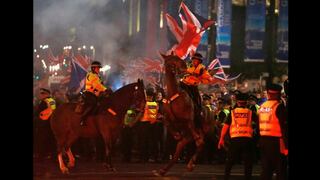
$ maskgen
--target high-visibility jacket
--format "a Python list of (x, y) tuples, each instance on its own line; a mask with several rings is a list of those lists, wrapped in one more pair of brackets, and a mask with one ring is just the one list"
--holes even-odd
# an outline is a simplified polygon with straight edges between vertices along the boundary
[(39, 116), (41, 120), (48, 120), (52, 113), (56, 108), (56, 104), (54, 99), (50, 97), (46, 98), (43, 100), (46, 102), (47, 106), (48, 107), (44, 110), (40, 112)]
[(210, 112), (213, 111), (210, 104), (206, 105), (206, 108), (207, 106)]
[(90, 71), (91, 72), (87, 73), (85, 84), (85, 90), (90, 92), (96, 95), (97, 96), (102, 92), (106, 90), (107, 89), (102, 83), (102, 81), (100, 75), (92, 72)]
[(231, 111), (231, 119), (232, 121), (230, 127), (230, 136), (231, 138), (240, 137), (252, 137), (253, 132), (252, 125), (252, 112), (250, 109), (246, 108), (236, 108)]
[(256, 109), (256, 111), (257, 113), (260, 107), (258, 104), (255, 104), (254, 106)]
[(144, 114), (142, 119), (140, 120), (143, 122), (145, 122), (149, 121), (151, 123), (155, 123), (157, 119), (155, 118), (157, 118), (158, 108), (158, 104), (154, 101), (151, 102), (147, 101), (146, 104)]
[[(192, 85), (196, 86), (200, 84), (200, 83), (207, 84), (212, 80), (212, 77), (206, 69), (206, 67), (204, 65), (200, 64), (196, 67), (192, 66), (187, 69), (188, 75), (186, 76), (182, 79), (183, 83), (187, 84), (188, 85)], [(201, 72), (202, 70), (202, 74)]]
[(268, 100), (260, 106), (259, 113), (259, 125), (260, 135), (263, 136), (267, 136), (280, 137), (282, 136), (279, 120), (276, 115), (276, 109), (280, 103), (276, 100)]
[[(224, 109), (219, 112), (222, 112), (225, 114), (225, 118), (227, 118), (230, 113), (231, 112), (227, 109)], [(220, 119), (219, 115), (220, 113), (217, 115), (217, 119), (221, 120)], [(225, 119), (222, 121), (223, 124)]]
[(132, 122), (134, 121), (136, 114), (134, 110), (129, 109), (129, 111), (128, 109), (124, 119), (124, 125), (128, 125)]

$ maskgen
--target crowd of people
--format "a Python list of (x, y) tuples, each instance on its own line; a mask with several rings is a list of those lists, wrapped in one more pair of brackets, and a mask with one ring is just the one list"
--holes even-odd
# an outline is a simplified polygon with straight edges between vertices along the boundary
[[(260, 163), (262, 167), (262, 175), (263, 179), (270, 179), (274, 171), (282, 178), (286, 175), (285, 162), (288, 153), (287, 148), (287, 131), (286, 127), (287, 119), (286, 103), (288, 96), (281, 91), (282, 87), (278, 85), (272, 84), (261, 92), (249, 92), (231, 91), (223, 86), (218, 90), (211, 92), (199, 92), (200, 100), (196, 100), (196, 104), (200, 104), (202, 111), (199, 115), (212, 125), (205, 136), (205, 145), (203, 150), (198, 159), (198, 163), (213, 164), (225, 164), (225, 180), (229, 177), (233, 163), (241, 163), (241, 158), (237, 156), (243, 153), (243, 157), (245, 168), (245, 178), (250, 180), (252, 167), (256, 163)], [(120, 138), (118, 140), (114, 149), (114, 155), (122, 158), (122, 162), (149, 163), (165, 162), (171, 159), (175, 151), (176, 137), (168, 132), (165, 123), (165, 113), (163, 109), (163, 99), (166, 98), (165, 90), (148, 85), (146, 88), (146, 106), (144, 112), (139, 112), (133, 107), (128, 109), (124, 118), (124, 122)], [(65, 102), (77, 102), (78, 96), (67, 93), (63, 94), (58, 90), (51, 91), (44, 88), (40, 90), (39, 99), (40, 104), (35, 104), (34, 113), (34, 136), (35, 140), (34, 147), (34, 157), (42, 159), (55, 157), (55, 142), (54, 137), (50, 128), (49, 117), (56, 107)], [(104, 155), (104, 149), (102, 139), (90, 139), (80, 138), (72, 148), (77, 158), (83, 158), (89, 160), (96, 160), (103, 161)], [(195, 149), (195, 144), (189, 144), (184, 150), (179, 159), (182, 162), (187, 162)], [(96, 92), (92, 82), (86, 82), (86, 89), (93, 91), (94, 93), (106, 91), (107, 87), (101, 86), (102, 82), (98, 75), (94, 80), (100, 82), (95, 85), (100, 87)], [(98, 74), (101, 64), (95, 63), (93, 71)], [(99, 95), (94, 95), (94, 99)]]

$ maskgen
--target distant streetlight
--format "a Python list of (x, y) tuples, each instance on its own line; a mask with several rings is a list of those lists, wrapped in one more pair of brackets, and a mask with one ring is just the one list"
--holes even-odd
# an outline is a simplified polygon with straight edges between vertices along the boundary
[(86, 49), (86, 46), (84, 44), (83, 49)]

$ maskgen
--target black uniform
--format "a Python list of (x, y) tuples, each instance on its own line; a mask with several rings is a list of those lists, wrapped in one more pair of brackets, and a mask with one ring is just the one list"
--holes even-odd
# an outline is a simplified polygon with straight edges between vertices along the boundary
[(43, 100), (41, 100), (37, 108), (36, 114), (37, 128), (36, 134), (37, 138), (37, 142), (33, 142), (36, 143), (36, 150), (39, 154), (39, 157), (42, 158), (52, 156), (55, 151), (56, 147), (55, 146), (56, 143), (55, 142), (54, 136), (50, 126), (50, 119), (46, 120), (42, 120), (39, 118), (39, 114), (44, 110), (48, 108), (47, 103)]

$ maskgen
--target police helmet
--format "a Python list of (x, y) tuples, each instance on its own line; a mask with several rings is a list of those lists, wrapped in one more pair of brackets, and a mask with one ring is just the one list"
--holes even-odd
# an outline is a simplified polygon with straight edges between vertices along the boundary
[(146, 89), (146, 95), (149, 96), (154, 96), (155, 94), (154, 89), (153, 88), (150, 88)]
[(194, 54), (191, 59), (198, 59), (200, 62), (201, 64), (203, 60), (202, 61), (203, 56), (201, 54), (197, 52), (197, 53)]
[(100, 67), (101, 69), (102, 66), (100, 62), (98, 61), (93, 61), (91, 64), (91, 68), (96, 67)]
[(48, 89), (44, 88), (40, 88), (40, 94), (51, 94), (51, 91)]
[(267, 87), (267, 92), (271, 94), (281, 94), (282, 86), (277, 84), (269, 84)]

